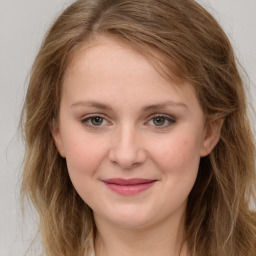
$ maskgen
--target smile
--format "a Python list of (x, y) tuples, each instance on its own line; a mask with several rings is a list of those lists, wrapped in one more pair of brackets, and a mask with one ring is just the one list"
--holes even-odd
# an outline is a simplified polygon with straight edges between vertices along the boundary
[(153, 186), (156, 181), (157, 180), (147, 179), (142, 179), (138, 178), (132, 179), (126, 179), (114, 178), (116, 179), (112, 179), (102, 180), (102, 181), (109, 189), (119, 194), (124, 195), (134, 195), (144, 191), (148, 189), (152, 186)]

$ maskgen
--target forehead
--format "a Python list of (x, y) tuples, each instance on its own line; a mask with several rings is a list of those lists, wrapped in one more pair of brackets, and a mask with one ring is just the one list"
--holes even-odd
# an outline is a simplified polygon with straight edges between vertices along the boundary
[(63, 90), (70, 98), (84, 95), (100, 99), (106, 96), (117, 102), (121, 99), (128, 100), (128, 95), (139, 94), (147, 97), (142, 98), (149, 102), (155, 102), (164, 100), (169, 101), (171, 96), (172, 100), (178, 101), (182, 98), (188, 98), (194, 97), (194, 88), (184, 89), (184, 87), (194, 87), (186, 83), (178, 84), (165, 79), (156, 69), (150, 60), (124, 43), (106, 37), (90, 41), (81, 47), (76, 53), (70, 61), (64, 77)]
[[(137, 42), (130, 42), (122, 38), (112, 35), (102, 35), (98, 35), (93, 35), (88, 38), (82, 43), (78, 45), (70, 56), (68, 60), (68, 69), (73, 66), (74, 66), (74, 62), (79, 62), (80, 57), (87, 52), (87, 59), (92, 58), (90, 60), (94, 58), (100, 59), (100, 58), (104, 60), (106, 57), (106, 52), (104, 52), (104, 48), (108, 48), (111, 47), (116, 54), (117, 58), (119, 53), (124, 49), (132, 55), (140, 57), (143, 56), (155, 69), (160, 75), (174, 84), (184, 84), (187, 80), (186, 72), (182, 64), (177, 59), (173, 60), (169, 57), (167, 57), (166, 53), (159, 49), (153, 48), (146, 44), (142, 44)], [(101, 55), (94, 56), (94, 53), (97, 54), (97, 50)], [(120, 58), (118, 60), (121, 65), (122, 59)], [(115, 56), (113, 55), (111, 60), (115, 60)], [(124, 59), (124, 65), (126, 65), (126, 61)], [(167, 50), (172, 51), (171, 48)], [(99, 48), (103, 49), (98, 51)]]

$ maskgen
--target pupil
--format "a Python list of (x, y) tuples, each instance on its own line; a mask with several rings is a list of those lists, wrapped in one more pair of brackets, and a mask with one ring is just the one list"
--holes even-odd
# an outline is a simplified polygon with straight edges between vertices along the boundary
[(155, 125), (158, 126), (160, 126), (164, 124), (165, 120), (165, 118), (161, 117), (156, 117), (158, 118), (154, 118), (154, 120), (153, 120)]
[(103, 120), (103, 118), (101, 117), (94, 117), (94, 119), (93, 117), (91, 121), (92, 123), (92, 124), (97, 126), (102, 124)]

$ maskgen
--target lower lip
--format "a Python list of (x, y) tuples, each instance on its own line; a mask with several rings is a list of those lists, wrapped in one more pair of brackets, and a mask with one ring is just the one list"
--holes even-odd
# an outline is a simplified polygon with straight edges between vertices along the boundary
[(150, 188), (155, 182), (156, 181), (151, 181), (153, 182), (139, 184), (131, 185), (120, 185), (109, 183), (105, 183), (108, 188), (113, 191), (119, 194), (124, 195), (135, 195), (140, 193)]

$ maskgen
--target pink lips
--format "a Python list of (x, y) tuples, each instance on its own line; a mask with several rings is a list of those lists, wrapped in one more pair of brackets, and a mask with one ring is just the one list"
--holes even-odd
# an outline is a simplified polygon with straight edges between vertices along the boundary
[(116, 178), (112, 179), (102, 180), (106, 185), (108, 188), (122, 195), (134, 195), (139, 193), (150, 188), (156, 181), (157, 180), (147, 179), (139, 179), (141, 178), (127, 179)]

